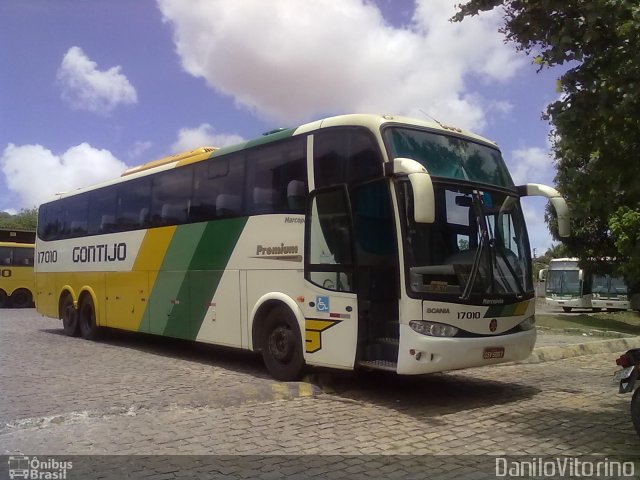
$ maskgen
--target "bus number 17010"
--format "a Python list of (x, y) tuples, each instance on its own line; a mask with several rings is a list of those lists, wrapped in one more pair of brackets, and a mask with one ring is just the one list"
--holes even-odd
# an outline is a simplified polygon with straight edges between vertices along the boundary
[(57, 252), (56, 250), (53, 250), (49, 251), (39, 251), (38, 254), (38, 263), (56, 263), (57, 261)]

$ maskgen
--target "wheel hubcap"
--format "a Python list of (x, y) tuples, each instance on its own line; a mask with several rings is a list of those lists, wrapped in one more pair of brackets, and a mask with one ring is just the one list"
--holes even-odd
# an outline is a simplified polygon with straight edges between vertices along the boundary
[(291, 331), (287, 328), (283, 326), (279, 326), (273, 330), (269, 338), (269, 350), (273, 358), (281, 362), (284, 362), (290, 359), (293, 349), (293, 343)]

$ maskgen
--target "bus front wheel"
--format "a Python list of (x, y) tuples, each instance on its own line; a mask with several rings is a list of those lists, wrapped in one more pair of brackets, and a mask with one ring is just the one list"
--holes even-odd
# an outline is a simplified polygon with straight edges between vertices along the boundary
[(63, 324), (64, 333), (68, 336), (78, 336), (79, 332), (77, 312), (73, 304), (73, 299), (68, 293), (61, 301), (59, 313)]
[(11, 307), (12, 306), (15, 308), (28, 308), (32, 306), (32, 295), (30, 291), (26, 289), (22, 288), (13, 292), (10, 298)]
[(269, 372), (275, 379), (283, 381), (291, 381), (299, 379), (304, 369), (304, 361), (301, 336), (297, 321), (291, 312), (285, 307), (276, 307), (270, 311), (265, 320), (263, 330), (262, 353), (264, 362)]
[(80, 329), (80, 333), (83, 338), (89, 340), (95, 340), (99, 337), (100, 329), (96, 322), (95, 308), (91, 296), (85, 295), (82, 299), (78, 312), (78, 320)]
[(572, 307), (562, 307), (563, 311), (566, 313), (570, 313), (572, 311)]

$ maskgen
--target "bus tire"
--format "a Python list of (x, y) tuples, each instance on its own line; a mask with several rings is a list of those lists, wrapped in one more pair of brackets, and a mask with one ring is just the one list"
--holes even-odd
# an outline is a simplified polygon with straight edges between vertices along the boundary
[(563, 311), (566, 313), (570, 313), (572, 311), (572, 307), (562, 307)]
[(8, 306), (8, 297), (5, 291), (0, 289), (0, 308), (3, 308)]
[(31, 307), (33, 303), (32, 296), (31, 292), (24, 288), (20, 288), (13, 292), (10, 298), (10, 303), (12, 307), (17, 308), (27, 308)]
[(59, 314), (61, 321), (62, 319), (64, 333), (68, 336), (74, 337), (79, 335), (78, 313), (73, 304), (73, 300), (70, 294), (66, 293), (60, 301)]
[(283, 381), (294, 381), (301, 377), (304, 367), (304, 360), (301, 336), (297, 321), (289, 309), (283, 306), (277, 306), (270, 311), (266, 317), (262, 330), (263, 334), (261, 345), (263, 360), (268, 371), (275, 379)]
[(97, 325), (94, 305), (91, 296), (87, 294), (82, 297), (78, 312), (78, 322), (81, 336), (85, 339), (90, 340), (97, 340), (100, 333), (100, 327)]

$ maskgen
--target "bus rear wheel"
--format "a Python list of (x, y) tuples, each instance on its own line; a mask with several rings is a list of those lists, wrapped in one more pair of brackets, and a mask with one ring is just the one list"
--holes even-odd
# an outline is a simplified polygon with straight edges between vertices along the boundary
[(572, 311), (572, 307), (562, 307), (563, 311), (566, 313), (570, 313)]
[(90, 340), (95, 340), (99, 338), (100, 329), (96, 322), (95, 310), (92, 298), (88, 295), (86, 295), (82, 298), (78, 313), (78, 319), (81, 336), (85, 339)]
[(4, 290), (0, 290), (0, 308), (7, 307), (8, 305), (8, 297), (5, 291)]
[(64, 333), (68, 336), (78, 336), (79, 332), (78, 323), (78, 316), (73, 304), (73, 298), (68, 294), (63, 297), (61, 302), (59, 311), (60, 319), (62, 320)]
[(275, 379), (283, 381), (291, 381), (299, 379), (304, 369), (304, 361), (301, 336), (297, 321), (291, 312), (285, 307), (276, 307), (270, 311), (266, 318), (263, 329), (262, 352), (263, 359), (268, 371)]
[(12, 307), (17, 308), (28, 308), (32, 306), (32, 295), (30, 291), (26, 289), (22, 288), (14, 291), (10, 298), (10, 302)]

